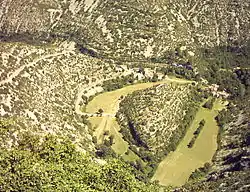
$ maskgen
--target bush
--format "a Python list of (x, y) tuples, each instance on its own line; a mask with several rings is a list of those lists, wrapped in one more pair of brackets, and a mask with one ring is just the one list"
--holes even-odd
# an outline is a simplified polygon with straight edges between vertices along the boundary
[(0, 148), (0, 191), (84, 191), (88, 192), (103, 191), (108, 191), (112, 192), (119, 191), (157, 191), (159, 190), (157, 186), (152, 184), (147, 184), (138, 180), (132, 172), (136, 171), (120, 160), (116, 159), (111, 159), (105, 160), (102, 166), (94, 160), (94, 157), (86, 153), (79, 152), (74, 144), (66, 138), (60, 138), (50, 135), (43, 138), (43, 142), (40, 143), (41, 135), (37, 141), (37, 137), (30, 133), (28, 139), (20, 141), (23, 145), (9, 149)]
[(193, 134), (194, 136), (193, 137), (187, 146), (189, 147), (187, 148), (192, 148), (195, 142), (199, 135), (205, 124), (205, 120), (203, 118), (202, 122), (201, 120), (198, 127)]
[(189, 178), (189, 180), (194, 180), (199, 179), (203, 177), (209, 172), (211, 168), (211, 164), (209, 163), (205, 163), (203, 167), (197, 169), (193, 172), (192, 173)]
[(213, 103), (214, 105), (215, 98), (211, 98), (213, 99), (209, 99), (203, 106), (203, 107), (211, 110), (213, 107)]
[(123, 87), (127, 85), (129, 85), (135, 82), (136, 79), (132, 73), (131, 75), (130, 75), (123, 77), (118, 77), (115, 79), (108, 80), (103, 82), (103, 85), (104, 91), (111, 91), (122, 88)]

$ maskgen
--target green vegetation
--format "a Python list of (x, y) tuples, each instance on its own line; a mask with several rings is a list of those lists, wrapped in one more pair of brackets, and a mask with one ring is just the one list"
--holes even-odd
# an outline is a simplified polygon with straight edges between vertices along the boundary
[[(97, 155), (103, 158), (116, 157), (116, 155), (110, 150), (110, 146), (117, 154), (121, 155), (123, 159), (127, 161), (131, 161), (131, 165), (137, 169), (141, 175), (141, 179), (146, 180), (152, 176), (156, 167), (157, 162), (152, 159), (146, 159), (150, 157), (150, 153), (144, 150), (144, 154), (141, 149), (140, 155), (141, 154), (145, 155), (140, 157), (134, 146), (128, 146), (127, 142), (123, 140), (121, 133), (117, 132), (121, 129), (120, 128), (116, 121), (109, 117), (91, 117), (90, 120), (93, 128), (95, 129), (94, 134), (95, 135), (94, 140), (97, 144)], [(87, 105), (86, 110), (88, 112), (93, 112), (99, 109), (104, 109), (105, 113), (115, 113), (115, 110), (117, 110), (117, 101), (122, 97), (126, 99), (124, 96), (137, 90), (145, 89), (161, 83), (166, 83), (169, 81), (176, 81), (182, 83), (186, 83), (189, 81), (181, 81), (178, 79), (172, 79), (161, 82), (151, 83), (146, 83), (133, 85), (122, 88), (115, 91), (109, 92), (104, 93), (97, 96)], [(170, 139), (173, 141), (170, 145), (171, 151), (178, 141), (181, 134), (185, 134), (180, 129), (180, 133), (178, 132)], [(180, 93), (184, 95), (185, 91), (183, 90), (185, 89), (189, 90), (190, 84), (189, 87), (186, 85), (180, 86)], [(193, 114), (187, 112), (183, 122), (191, 122), (187, 119)], [(112, 144), (111, 146), (110, 136), (115, 136), (112, 139)], [(185, 123), (183, 123), (181, 127), (186, 128)], [(135, 165), (133, 162), (133, 160), (137, 162)], [(142, 162), (138, 166), (138, 162)], [(103, 100), (108, 101), (103, 103)], [(164, 153), (161, 154), (164, 156)], [(171, 98), (170, 96), (167, 97)], [(146, 161), (147, 163), (143, 162)]]
[(122, 154), (122, 158), (126, 161), (131, 162), (137, 161), (136, 160), (140, 158), (132, 151), (131, 150), (127, 150), (123, 156)]
[[(218, 144), (219, 144), (218, 150), (221, 150), (220, 142), (224, 133), (225, 125), (232, 121), (239, 114), (242, 109), (245, 114), (249, 108), (245, 103), (250, 103), (247, 101), (247, 97), (249, 94), (249, 69), (245, 69), (219, 70), (212, 67), (210, 68), (208, 64), (212, 60), (210, 56), (209, 59), (201, 64), (208, 65), (206, 73), (201, 72), (201, 78), (205, 74), (210, 70), (214, 71), (210, 74), (215, 73), (212, 77), (220, 76), (221, 74), (221, 79), (214, 78), (208, 79), (210, 83), (219, 83), (219, 91), (223, 91), (225, 90), (231, 94), (229, 99), (230, 103), (228, 105), (227, 109), (222, 109), (216, 118), (216, 120), (219, 126)], [(207, 168), (205, 172), (201, 167), (204, 165), (196, 165), (196, 168), (190, 171), (188, 176), (187, 174), (185, 178), (188, 178), (191, 172), (193, 172), (190, 177), (191, 180), (198, 178), (204, 177), (208, 172)], [(193, 165), (194, 163), (187, 164), (187, 160), (186, 156), (183, 162), (184, 167), (180, 166), (183, 164), (180, 161), (178, 164), (179, 168), (172, 170), (177, 174), (179, 169), (181, 171), (186, 170), (186, 165)], [(151, 173), (144, 170), (148, 168), (139, 161), (133, 165), (136, 169), (141, 170), (141, 173)], [(204, 186), (208, 187), (212, 183), (204, 183), (202, 186), (198, 184), (196, 185), (192, 184), (192, 189), (195, 189), (195, 191), (199, 191), (201, 189), (205, 190), (206, 188)], [(211, 97), (204, 106), (206, 108), (211, 109), (218, 104)], [(248, 135), (249, 135), (247, 131), (243, 131), (240, 133), (244, 135), (241, 136), (242, 139), (237, 140), (237, 142), (241, 141), (245, 141), (245, 143), (249, 143)], [(204, 151), (204, 148), (208, 149), (201, 144), (200, 150), (195, 150), (194, 154), (204, 154), (200, 151)], [(160, 184), (172, 183), (172, 176), (168, 180), (163, 180)], [(211, 121), (206, 122), (205, 129), (206, 126), (213, 127), (215, 122), (211, 123)], [(245, 177), (241, 171), (238, 175), (240, 179), (241, 177), (243, 182)], [(203, 96), (209, 97), (211, 94), (208, 92), (202, 92)], [(238, 142), (237, 144), (232, 144), (233, 147), (242, 146)], [(230, 155), (233, 157), (238, 157), (241, 153), (239, 155), (235, 154)], [(162, 173), (165, 172), (165, 168), (159, 167), (162, 171)], [(169, 175), (171, 175), (172, 169), (168, 168)], [(136, 152), (136, 149), (132, 146), (129, 147)], [(231, 158), (227, 156), (227, 160), (231, 162)], [(218, 183), (223, 182), (223, 180), (218, 179)], [(207, 120), (207, 115), (203, 114), (202, 118), (206, 117)], [(171, 153), (168, 155), (171, 160), (172, 155)], [(236, 169), (236, 164), (232, 169), (232, 170)], [(213, 157), (213, 153), (209, 153), (211, 158), (212, 155)], [(193, 130), (197, 129), (197, 125)], [(217, 148), (213, 147), (213, 151)], [(144, 154), (148, 155), (145, 151)], [(193, 137), (193, 131), (191, 135)], [(205, 159), (204, 162), (208, 162)], [(237, 173), (231, 173), (234, 175)], [(214, 183), (216, 186), (217, 182)], [(195, 146), (191, 149), (195, 148)], [(194, 160), (191, 161), (194, 162)]]
[[(249, 100), (250, 96), (250, 88), (249, 84), (250, 78), (250, 71), (249, 67), (250, 59), (250, 45), (248, 41), (248, 46), (221, 47), (214, 50), (208, 50), (204, 53), (206, 57), (204, 64), (208, 70), (203, 72), (209, 82), (218, 84), (220, 90), (225, 90), (231, 94), (228, 100), (229, 102), (226, 109), (221, 110), (215, 119), (219, 127), (218, 142), (218, 148), (216, 153), (213, 158), (213, 161), (216, 162), (207, 176), (202, 180), (185, 184), (185, 185), (180, 191), (227, 191), (234, 191), (239, 190), (244, 191), (248, 191), (249, 175), (249, 153), (246, 152), (250, 145), (249, 138), (249, 130), (250, 104)], [(199, 175), (201, 172), (196, 171), (195, 175)], [(201, 69), (205, 67), (201, 65)], [(218, 70), (218, 68), (222, 68), (222, 70)]]
[(189, 180), (196, 180), (202, 178), (209, 172), (211, 168), (211, 164), (209, 163), (205, 163), (204, 166), (197, 169), (193, 172), (192, 173), (189, 178)]
[(192, 148), (196, 140), (199, 135), (205, 124), (205, 120), (203, 118), (202, 122), (201, 120), (198, 127), (193, 134), (194, 136), (193, 137), (187, 146), (189, 147), (187, 148)]
[[(110, 148), (111, 147), (117, 154), (122, 156), (124, 160), (129, 161), (133, 161), (139, 158), (133, 151), (129, 150), (128, 144), (122, 137), (120, 132), (120, 127), (117, 123), (114, 118), (105, 116), (103, 117), (89, 117), (89, 121), (93, 130), (93, 137), (92, 141), (97, 145), (98, 153), (97, 153), (100, 157), (104, 157), (115, 156)], [(145, 89), (154, 85), (161, 83), (166, 83), (170, 80), (168, 80), (161, 82), (149, 83), (145, 83), (137, 84), (129, 86), (110, 92), (106, 92), (95, 97), (93, 99), (86, 107), (86, 111), (90, 113), (95, 113), (96, 111), (100, 111), (100, 109), (106, 113), (113, 113), (115, 114), (118, 109), (117, 102), (122, 98), (128, 94), (133, 92), (137, 90)], [(112, 141), (112, 146), (111, 144)]]
[[(190, 80), (197, 80), (199, 79), (199, 75), (194, 73), (191, 63), (188, 63), (187, 67), (185, 67), (186, 65), (179, 64), (179, 65), (179, 67), (172, 65), (163, 66), (158, 68), (157, 71), (163, 73), (165, 75), (175, 76), (179, 78), (184, 78)], [(174, 64), (177, 65), (178, 65), (178, 64)]]
[[(105, 160), (99, 160), (87, 153), (79, 152), (76, 147), (68, 138), (49, 135), (42, 136), (27, 132), (26, 133), (19, 135), (20, 139), (17, 145), (10, 148), (0, 147), (0, 190), (3, 191), (84, 191), (88, 192), (109, 191), (144, 191), (150, 192), (160, 190), (155, 184), (146, 184), (138, 180), (133, 173), (135, 171), (131, 167), (122, 161), (117, 159), (111, 158)], [(0, 123), (0, 132), (3, 133), (8, 134), (12, 131), (14, 131), (9, 124), (1, 120)]]
[(86, 107), (86, 112), (89, 113), (94, 113), (100, 109), (100, 108), (107, 113), (111, 113), (115, 114), (117, 112), (118, 108), (119, 107), (118, 102), (121, 97), (124, 97), (133, 92), (138, 90), (142, 90), (153, 86), (156, 85), (167, 83), (172, 81), (174, 82), (187, 83), (188, 81), (177, 79), (175, 80), (169, 79), (161, 81), (157, 82), (153, 82), (141, 83), (131, 85), (124, 87), (123, 88), (108, 92), (105, 92), (94, 97), (93, 98), (88, 104)]
[(115, 79), (108, 80), (103, 82), (103, 85), (102, 85), (104, 89), (104, 91), (111, 91), (119, 89), (127, 85), (130, 85), (134, 83), (136, 79), (132, 73), (131, 75), (120, 77), (118, 77)]
[[(119, 101), (123, 98), (128, 94), (133, 92), (137, 90), (142, 90), (162, 83), (162, 84), (170, 82), (175, 82), (183, 84), (189, 83), (189, 81), (177, 79), (166, 79), (168, 80), (157, 82), (153, 82), (143, 83), (127, 86), (121, 89), (116, 90), (111, 92), (106, 92), (98, 95), (91, 100), (86, 107), (86, 113), (95, 113), (99, 110), (102, 109), (105, 113), (116, 114), (118, 107)], [(118, 132), (120, 128), (116, 121), (111, 117), (104, 116), (106, 117), (93, 117), (89, 118), (89, 122), (91, 123), (93, 131), (94, 136), (94, 140), (99, 144), (103, 143), (104, 141), (103, 133), (107, 130), (109, 130), (110, 134), (114, 135), (114, 143), (112, 147), (118, 155), (119, 154), (123, 155), (128, 149), (128, 143), (123, 140), (122, 135)], [(135, 155), (132, 155), (132, 159), (134, 159)]]
[(99, 108), (97, 113), (101, 114), (105, 111), (104, 110), (100, 108), (100, 110)]
[(231, 98), (242, 97), (246, 94), (246, 86), (248, 86), (249, 81), (246, 79), (249, 74), (248, 69), (244, 67), (247, 67), (250, 60), (249, 55), (249, 46), (235, 47), (215, 47), (217, 48), (207, 50), (207, 49), (200, 51), (200, 57), (196, 61), (200, 63), (199, 67), (200, 77), (204, 78), (211, 84), (215, 84), (219, 85), (219, 90), (221, 91), (225, 90), (227, 92), (231, 94)]
[(213, 108), (213, 104), (215, 100), (215, 98), (210, 98), (209, 100), (208, 98), (208, 102), (207, 100), (204, 105), (203, 106), (203, 107), (211, 110)]
[[(192, 171), (190, 178), (192, 184), (182, 191), (249, 191), (250, 159), (249, 149), (250, 143), (249, 123), (250, 119), (250, 81), (249, 0), (233, 1), (151, 1), (125, 1), (74, 0), (68, 1), (29, 1), (23, 0), (13, 1), (3, 0), (1, 4), (0, 39), (1, 43), (0, 78), (0, 116), (17, 118), (8, 122), (0, 122), (0, 191), (158, 191), (158, 188), (148, 182), (161, 158), (168, 155), (156, 171), (156, 175), (161, 184), (182, 185), (186, 180)], [(171, 75), (197, 81), (192, 83), (207, 91), (196, 93), (185, 89), (170, 91), (162, 85), (151, 88), (157, 84), (137, 85), (133, 88), (123, 88), (124, 86), (145, 81), (157, 82), (162, 75)], [(101, 88), (103, 80), (104, 91), (111, 91), (121, 89), (119, 93), (114, 92), (94, 98), (87, 107), (79, 110), (78, 106), (87, 104)], [(122, 125), (121, 130), (114, 117), (121, 101), (121, 114), (116, 115)], [(224, 105), (210, 96), (229, 100), (227, 108), (223, 109)], [(208, 102), (198, 109), (201, 96), (209, 98)], [(219, 129), (217, 154), (213, 155), (216, 147), (217, 125)], [(150, 89), (127, 96), (127, 94), (146, 87)], [(129, 67), (140, 65), (138, 72)], [(211, 161), (212, 156), (215, 165), (203, 164)], [(121, 156), (130, 162), (130, 166), (122, 160)], [(122, 74), (139, 74), (139, 75), (122, 76)], [(91, 126), (87, 119), (92, 115)], [(123, 141), (121, 131), (128, 142)], [(192, 148), (186, 147), (191, 140)], [(23, 41), (29, 44), (21, 44), (17, 42)], [(204, 118), (206, 123), (199, 124)], [(92, 144), (90, 135), (94, 135)], [(146, 69), (146, 65), (150, 66), (151, 70)], [(91, 113), (86, 115), (82, 111)]]
[[(217, 124), (214, 118), (217, 116), (219, 110), (222, 110), (225, 106), (226, 103), (223, 102), (219, 99), (217, 99), (214, 104), (214, 108), (212, 110), (208, 110), (204, 108), (200, 105), (200, 107), (194, 118), (183, 139), (182, 139), (174, 152), (169, 153), (165, 159), (161, 161), (153, 177), (153, 180), (158, 180), (160, 184), (165, 185), (180, 186), (186, 183), (193, 171), (201, 167), (206, 163), (211, 161), (217, 149), (217, 143), (216, 138), (219, 129)], [(187, 146), (197, 130), (200, 124), (200, 122), (204, 123), (203, 119), (206, 119), (206, 122), (196, 141), (196, 143), (191, 149)]]
[[(136, 154), (146, 163), (148, 168), (144, 167), (144, 168), (151, 172), (146, 172), (148, 176), (153, 174), (156, 167), (160, 160), (170, 152), (175, 150), (179, 142), (183, 138), (195, 115), (199, 105), (192, 100), (199, 102), (201, 100), (201, 96), (191, 84), (185, 85), (178, 85), (174, 83), (163, 85), (161, 85), (146, 89), (142, 91), (136, 91), (126, 97), (121, 102), (119, 111), (117, 114), (118, 121), (121, 127), (121, 132), (124, 138), (129, 144), (129, 148)], [(178, 96), (178, 101), (174, 96)], [(171, 130), (174, 126), (176, 130)], [(172, 114), (171, 109), (175, 110)], [(184, 110), (186, 114), (182, 114)]]
[[(105, 92), (106, 91), (113, 91), (119, 89), (120, 89), (126, 86), (135, 84), (136, 83), (142, 83), (151, 82), (155, 83), (155, 82), (159, 81), (158, 76), (155, 72), (152, 77), (145, 77), (144, 75), (143, 79), (138, 80), (138, 76), (136, 76), (133, 74), (125, 76), (117, 77), (117, 78), (104, 81), (102, 86)], [(139, 68), (138, 72), (142, 74), (144, 74), (145, 73), (143, 68)]]

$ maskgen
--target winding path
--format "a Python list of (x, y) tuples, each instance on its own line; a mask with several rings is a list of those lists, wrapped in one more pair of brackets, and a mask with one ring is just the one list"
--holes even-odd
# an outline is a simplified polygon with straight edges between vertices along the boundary
[(17, 77), (27, 66), (27, 68), (30, 67), (34, 66), (36, 63), (42, 60), (47, 59), (51, 57), (55, 57), (66, 54), (71, 53), (75, 53), (71, 50), (63, 50), (62, 52), (51, 54), (46, 55), (36, 59), (32, 62), (29, 63), (25, 65), (23, 65), (11, 73), (11, 75), (10, 75), (5, 79), (1, 81), (0, 82), (0, 86), (5, 85), (3, 84), (11, 83), (14, 78)]

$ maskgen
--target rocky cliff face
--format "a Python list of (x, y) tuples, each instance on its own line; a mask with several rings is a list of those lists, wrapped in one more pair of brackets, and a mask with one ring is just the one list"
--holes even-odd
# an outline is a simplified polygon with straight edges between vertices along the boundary
[(247, 39), (250, 34), (249, 29), (250, 21), (249, 2), (244, 0), (232, 1), (221, 1), (217, 0), (211, 1), (197, 0), (199, 1), (185, 0), (154, 0), (140, 1), (130, 0), (118, 1), (96, 0), (55, 0), (51, 1), (23, 0), (18, 1), (10, 0), (2, 0), (0, 11), (0, 29), (2, 38), (23, 39), (25, 38), (31, 41), (49, 41), (55, 38), (68, 39), (72, 40), (85, 47), (90, 48), (101, 56), (106, 57), (125, 60), (148, 59), (155, 57), (165, 56), (170, 51), (180, 48), (187, 49), (188, 53), (193, 55), (197, 47), (210, 47), (235, 43), (241, 43)]

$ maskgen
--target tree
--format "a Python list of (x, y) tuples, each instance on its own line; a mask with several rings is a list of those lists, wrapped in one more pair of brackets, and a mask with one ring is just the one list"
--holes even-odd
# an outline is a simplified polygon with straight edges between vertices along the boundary
[(240, 85), (239, 87), (240, 91), (239, 89), (240, 95), (242, 98), (245, 96), (246, 90), (245, 85), (241, 84)]
[(158, 80), (158, 75), (155, 73), (154, 73), (152, 78), (151, 81), (153, 82), (157, 82)]
[(208, 173), (207, 172), (211, 169), (211, 164), (208, 162), (207, 161), (204, 165), (204, 172)]
[(98, 111), (99, 114), (101, 114), (105, 111), (104, 110), (100, 108)]
[(110, 140), (106, 139), (105, 138), (103, 144), (108, 147), (111, 147), (112, 143), (110, 143)]
[[(11, 148), (0, 147), (0, 191), (56, 191), (83, 191), (89, 192), (100, 191), (108, 191), (112, 192), (119, 191), (140, 191), (144, 192), (153, 191), (159, 191), (155, 185), (146, 183), (141, 181), (133, 174), (136, 170), (117, 158), (116, 155), (111, 148), (101, 145), (97, 147), (97, 154), (105, 158), (104, 163), (101, 167), (95, 156), (87, 153), (80, 152), (72, 142), (68, 138), (51, 135), (43, 136), (39, 135), (39, 137), (30, 132), (25, 133), (20, 133), (20, 146), (14, 146)], [(0, 121), (0, 133), (4, 133), (12, 129), (12, 127), (8, 124)], [(0, 139), (3, 135), (1, 134)]]
[(92, 137), (92, 142), (96, 144), (97, 142), (97, 137), (95, 136)]
[(110, 145), (114, 144), (114, 135), (110, 135), (109, 138)]
[(189, 147), (187, 148), (192, 148), (195, 142), (195, 138), (192, 138), (192, 139), (187, 146)]
[(145, 74), (145, 70), (141, 65), (139, 68), (139, 73), (143, 74), (144, 76)]
[(199, 124), (203, 126), (205, 125), (205, 121), (206, 120), (202, 119)]
[(203, 106), (203, 107), (211, 110), (213, 108), (214, 98), (213, 99), (209, 99)]
[(125, 98), (124, 97), (122, 94), (119, 99), (121, 100)]
[(109, 133), (109, 130), (105, 130), (103, 134), (105, 136), (109, 135), (110, 131)]
[(87, 104), (88, 100), (88, 97), (84, 95), (82, 95), (82, 100), (84, 104)]

